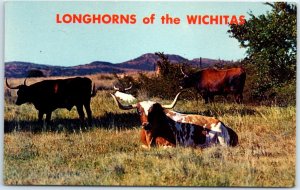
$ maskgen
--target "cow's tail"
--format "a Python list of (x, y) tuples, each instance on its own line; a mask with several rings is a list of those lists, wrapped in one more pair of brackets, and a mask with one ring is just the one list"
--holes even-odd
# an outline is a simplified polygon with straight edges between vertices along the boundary
[(92, 89), (91, 97), (92, 97), (96, 96), (97, 90), (96, 92), (95, 82)]

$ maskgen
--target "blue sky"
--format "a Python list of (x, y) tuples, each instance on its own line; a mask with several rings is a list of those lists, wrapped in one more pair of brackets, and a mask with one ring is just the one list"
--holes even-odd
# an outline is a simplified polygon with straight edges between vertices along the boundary
[[(5, 62), (12, 61), (24, 61), (42, 64), (68, 66), (86, 64), (96, 60), (117, 63), (123, 62), (137, 57), (145, 53), (151, 53), (159, 51), (169, 54), (177, 54), (189, 59), (197, 58), (201, 57), (218, 59), (235, 60), (245, 57), (245, 49), (241, 49), (237, 40), (230, 38), (227, 30), (230, 28), (226, 25), (188, 25), (185, 19), (187, 15), (201, 15), (205, 14), (214, 15), (245, 15), (248, 19), (248, 14), (251, 10), (255, 15), (263, 14), (271, 8), (265, 5), (261, 2), (250, 2), (246, 3), (238, 2), (232, 2), (228, 3), (220, 2), (148, 2), (142, 1), (132, 2), (52, 2), (5, 2), (5, 53), (4, 58)], [(137, 14), (137, 23), (133, 25), (111, 25), (95, 24), (57, 24), (55, 18), (57, 13), (62, 15), (66, 13), (83, 14)], [(167, 13), (174, 17), (179, 17), (182, 23), (178, 25), (162, 25), (159, 18)], [(148, 16), (153, 13), (155, 14), (155, 23), (152, 25), (146, 25), (141, 23), (142, 18)]]

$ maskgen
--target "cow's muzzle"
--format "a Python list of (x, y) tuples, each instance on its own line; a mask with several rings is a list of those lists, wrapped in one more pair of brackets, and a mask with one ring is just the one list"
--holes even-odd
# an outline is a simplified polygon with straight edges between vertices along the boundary
[(146, 130), (150, 130), (151, 128), (151, 124), (148, 122), (143, 122), (142, 124), (142, 128)]

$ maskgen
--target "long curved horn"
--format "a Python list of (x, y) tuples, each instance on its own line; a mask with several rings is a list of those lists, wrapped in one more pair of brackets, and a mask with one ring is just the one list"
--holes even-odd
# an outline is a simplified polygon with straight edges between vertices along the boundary
[(125, 88), (125, 91), (127, 91), (131, 89), (133, 85), (132, 85), (131, 81), (130, 84), (131, 86), (127, 88)]
[(133, 109), (137, 107), (137, 104), (129, 105), (123, 105), (119, 102), (115, 96), (115, 95), (110, 93), (110, 94), (113, 98), (118, 107), (123, 110), (128, 110)]
[(114, 84), (114, 90), (119, 90), (119, 88), (117, 88)]
[(181, 73), (185, 76), (183, 77), (188, 77), (188, 75), (184, 73), (183, 68), (182, 70), (182, 66), (180, 67)]
[(6, 80), (6, 86), (11, 89), (19, 89), (21, 85), (13, 87), (12, 87), (8, 84), (7, 77)]
[(27, 86), (26, 83), (27, 78), (25, 78), (24, 82), (24, 86)]
[(163, 108), (167, 109), (171, 109), (176, 105), (177, 101), (177, 100), (179, 96), (183, 91), (180, 91), (176, 96), (171, 104), (167, 105), (162, 105)]

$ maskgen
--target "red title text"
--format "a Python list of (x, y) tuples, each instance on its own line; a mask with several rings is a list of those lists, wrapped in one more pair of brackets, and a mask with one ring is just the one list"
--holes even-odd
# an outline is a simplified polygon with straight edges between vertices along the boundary
[[(163, 16), (159, 16), (156, 22), (156, 15), (153, 13), (147, 16), (143, 17), (140, 22), (143, 24), (153, 24), (157, 22), (161, 24), (167, 24), (178, 25), (182, 23), (182, 19), (186, 23), (190, 25), (224, 25), (233, 24), (240, 25), (244, 24), (246, 20), (244, 15), (188, 15), (183, 19), (179, 17), (174, 17), (169, 14), (161, 15)], [(126, 24), (131, 25), (135, 24), (139, 22), (136, 14), (71, 14), (68, 13), (64, 14), (56, 14), (56, 23), (59, 24)]]

